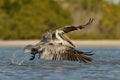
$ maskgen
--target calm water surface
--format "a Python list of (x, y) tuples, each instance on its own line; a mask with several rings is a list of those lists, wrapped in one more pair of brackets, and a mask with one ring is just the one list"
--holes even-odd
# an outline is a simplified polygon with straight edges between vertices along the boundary
[(11, 47), (13, 48), (7, 47), (0, 47), (0, 80), (120, 80), (120, 48), (83, 48), (77, 48), (83, 51), (88, 51), (93, 50), (94, 55), (92, 56), (94, 60), (93, 62), (85, 64), (84, 63), (72, 62), (66, 62), (68, 61), (60, 62), (54, 62), (41, 60), (37, 59), (38, 58), (36, 55), (36, 60), (32, 61), (27, 60), (29, 59), (31, 55), (23, 52), (21, 47)]

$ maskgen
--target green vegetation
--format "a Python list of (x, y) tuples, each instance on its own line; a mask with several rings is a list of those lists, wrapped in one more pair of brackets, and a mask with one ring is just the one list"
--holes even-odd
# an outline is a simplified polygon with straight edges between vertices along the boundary
[(43, 32), (47, 31), (47, 30), (55, 28), (57, 26), (61, 26), (72, 23), (72, 17), (71, 19), (69, 11), (63, 9), (56, 1), (52, 0), (0, 0), (0, 34), (0, 39), (38, 39), (42, 36)]
[(71, 38), (76, 39), (120, 39), (120, 30), (119, 32), (120, 28), (120, 3), (116, 4), (111, 2), (109, 2), (106, 0), (63, 0), (65, 1), (61, 3), (67, 3), (67, 7), (66, 8), (71, 11), (72, 14), (74, 19), (75, 23), (80, 24), (83, 22), (87, 21), (90, 17), (94, 18), (94, 21), (92, 25), (88, 28), (87, 28), (88, 30), (85, 29), (84, 32), (80, 31), (78, 35), (78, 33), (76, 33), (73, 38), (73, 35), (71, 32), (69, 35), (72, 36)]
[(76, 32), (68, 34), (72, 39), (120, 39), (120, 14), (120, 3), (117, 4), (111, 3), (106, 0), (0, 0), (0, 39), (8, 40), (11, 39), (40, 39), (43, 33), (51, 29), (55, 29), (54, 28), (66, 25), (77, 24), (82, 24), (88, 21), (89, 18), (94, 18), (94, 20), (93, 24), (89, 27), (81, 31)]

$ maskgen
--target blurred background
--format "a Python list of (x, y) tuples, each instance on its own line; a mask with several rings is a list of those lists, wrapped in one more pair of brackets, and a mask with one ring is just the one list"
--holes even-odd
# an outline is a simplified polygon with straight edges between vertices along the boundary
[(71, 25), (85, 24), (89, 19), (90, 18), (94, 18), (94, 22), (89, 26), (86, 28), (85, 29), (74, 32), (67, 34), (73, 39), (116, 39), (120, 39), (120, 0), (0, 0), (0, 39), (3, 40), (18, 40), (39, 39), (41, 38), (43, 33), (51, 29), (54, 29), (62, 26)]

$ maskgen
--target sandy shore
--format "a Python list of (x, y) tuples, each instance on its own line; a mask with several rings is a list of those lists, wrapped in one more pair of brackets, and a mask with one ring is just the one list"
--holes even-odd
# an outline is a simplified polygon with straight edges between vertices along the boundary
[[(72, 40), (72, 41), (76, 46), (87, 47), (120, 47), (120, 40)], [(7, 40), (9, 41), (0, 40), (0, 46), (2, 47), (6, 47), (6, 46), (10, 47), (19, 46), (24, 46), (30, 44), (34, 44), (40, 41), (38, 40)]]

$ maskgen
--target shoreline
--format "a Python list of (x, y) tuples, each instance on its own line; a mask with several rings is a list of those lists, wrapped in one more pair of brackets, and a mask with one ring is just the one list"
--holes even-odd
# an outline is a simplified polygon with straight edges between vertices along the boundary
[[(120, 40), (72, 40), (72, 41), (76, 46), (85, 47), (120, 47)], [(14, 47), (18, 46), (19, 47), (23, 47), (29, 44), (35, 44), (39, 42), (41, 40), (0, 40), (0, 47)]]

